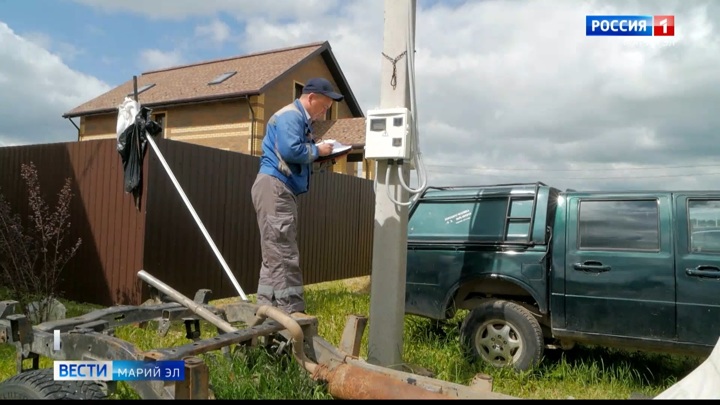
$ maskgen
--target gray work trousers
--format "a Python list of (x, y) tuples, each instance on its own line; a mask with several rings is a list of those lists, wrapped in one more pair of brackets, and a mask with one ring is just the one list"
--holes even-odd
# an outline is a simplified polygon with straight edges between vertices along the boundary
[(261, 243), (262, 261), (257, 292), (257, 304), (262, 305), (273, 305), (289, 314), (296, 312), (305, 312), (305, 307), (302, 275), (299, 262), (299, 251), (296, 239), (297, 229), (297, 198), (278, 178), (264, 174), (258, 174), (251, 191), (252, 200), (256, 211)]

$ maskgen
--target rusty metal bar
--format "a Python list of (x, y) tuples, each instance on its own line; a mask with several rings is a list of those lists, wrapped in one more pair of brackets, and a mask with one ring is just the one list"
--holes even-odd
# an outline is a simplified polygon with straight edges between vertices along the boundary
[(368, 321), (367, 317), (358, 315), (349, 315), (341, 339), (339, 349), (349, 355), (355, 357), (359, 356), (361, 344), (361, 340)]
[(19, 342), (22, 344), (27, 344), (31, 343), (34, 339), (33, 329), (31, 324), (25, 315), (19, 314), (11, 315), (6, 318), (10, 323), (11, 339), (15, 342)]
[(209, 399), (209, 374), (207, 365), (200, 359), (196, 357), (188, 357), (184, 359), (185, 365), (185, 380), (176, 382), (175, 387), (175, 399), (191, 400), (194, 399)]
[(386, 378), (398, 381), (404, 384), (410, 384), (420, 386), (427, 390), (437, 392), (443, 392), (447, 397), (463, 399), (514, 399), (514, 397), (498, 393), (491, 392), (492, 387), (489, 385), (489, 381), (472, 386), (472, 387), (406, 372), (368, 363), (363, 360), (348, 358), (344, 360), (348, 364), (362, 368), (381, 374)]
[(225, 332), (234, 332), (238, 330), (233, 326), (203, 306), (203, 304), (196, 302), (181, 294), (166, 284), (151, 275), (143, 270), (138, 271), (138, 277), (153, 286), (166, 295), (177, 302), (183, 305), (204, 319)]
[(327, 381), (329, 393), (334, 397), (340, 399), (454, 399), (442, 393), (428, 391), (425, 388), (391, 379), (384, 375), (365, 368), (343, 363), (331, 369), (327, 367), (321, 366), (313, 378), (320, 380)]
[(45, 322), (34, 327), (34, 329), (49, 332), (56, 330), (66, 332), (76, 328), (85, 323), (101, 320), (108, 321), (108, 327), (114, 328), (123, 325), (132, 324), (154, 319), (161, 317), (164, 311), (173, 309), (182, 311), (179, 317), (183, 317), (191, 315), (192, 311), (178, 303), (173, 302), (155, 305), (141, 306), (121, 306), (99, 309), (81, 316), (76, 317)]
[(470, 384), (470, 388), (479, 389), (477, 390), (488, 392), (492, 391), (493, 381), (493, 377), (482, 373), (477, 373), (473, 378)]

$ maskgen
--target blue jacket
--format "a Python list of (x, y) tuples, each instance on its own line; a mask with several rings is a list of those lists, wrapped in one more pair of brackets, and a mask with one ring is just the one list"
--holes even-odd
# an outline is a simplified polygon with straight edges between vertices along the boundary
[(266, 133), (262, 145), (262, 155), (260, 161), (260, 173), (271, 175), (279, 179), (296, 195), (306, 193), (309, 188), (309, 181), (313, 162), (318, 158), (318, 150), (313, 141), (311, 123), (304, 108), (297, 98), (295, 101), (276, 112), (268, 121), (266, 128)]

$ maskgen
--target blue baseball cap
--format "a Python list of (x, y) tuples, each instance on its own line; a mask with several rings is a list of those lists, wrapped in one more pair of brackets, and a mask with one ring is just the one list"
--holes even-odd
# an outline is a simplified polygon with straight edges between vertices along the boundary
[(327, 80), (323, 78), (313, 78), (308, 80), (306, 84), (303, 89), (303, 94), (307, 94), (311, 93), (322, 94), (336, 101), (343, 101), (344, 96), (334, 91), (332, 84)]

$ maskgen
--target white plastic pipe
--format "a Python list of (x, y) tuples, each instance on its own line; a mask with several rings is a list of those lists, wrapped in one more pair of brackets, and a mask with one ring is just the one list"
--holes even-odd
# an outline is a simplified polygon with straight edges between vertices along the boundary
[(147, 138), (157, 155), (159, 159), (189, 210), (212, 249), (232, 283), (242, 299), (247, 302), (249, 301), (235, 277), (209, 234), (177, 180), (168, 165), (159, 149), (151, 136), (147, 136)]

